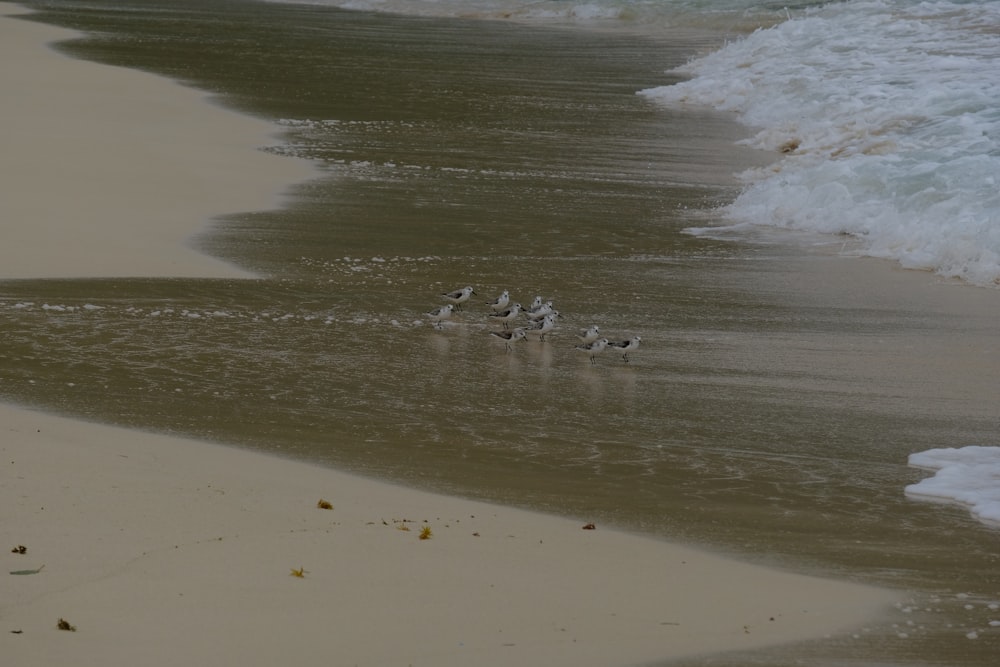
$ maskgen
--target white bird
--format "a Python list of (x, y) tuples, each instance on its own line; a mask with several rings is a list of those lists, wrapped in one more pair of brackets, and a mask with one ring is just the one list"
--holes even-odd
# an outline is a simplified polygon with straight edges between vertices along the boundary
[(454, 307), (451, 303), (426, 313), (427, 317), (435, 322), (435, 327), (440, 328), (442, 327), (442, 322), (451, 317)]
[(497, 298), (486, 304), (495, 312), (500, 312), (507, 308), (507, 307), (510, 302), (510, 298), (508, 290), (504, 290)]
[(577, 336), (583, 345), (587, 345), (597, 340), (600, 336), (599, 327), (596, 325), (592, 325), (591, 327), (577, 334)]
[(554, 328), (556, 315), (555, 313), (544, 316), (540, 321), (535, 321), (529, 324), (528, 330), (539, 335), (539, 340), (544, 342), (545, 335)]
[(641, 341), (641, 337), (637, 335), (627, 340), (619, 342), (611, 342), (609, 345), (616, 348), (620, 351), (623, 352), (622, 357), (626, 363), (630, 363), (629, 352), (630, 352), (638, 348)]
[(606, 349), (609, 343), (608, 339), (605, 338), (601, 338), (588, 344), (575, 346), (575, 349), (580, 351), (585, 352), (589, 355), (591, 363), (596, 365), (596, 361), (595, 357)]
[(521, 311), (521, 307), (520, 303), (516, 303), (508, 308), (499, 312), (491, 313), (487, 316), (497, 319), (502, 322), (505, 329), (508, 328), (508, 324), (515, 319)]
[(543, 296), (537, 295), (527, 309), (528, 313), (529, 312), (533, 311), (538, 308), (543, 304), (542, 297)]
[(547, 315), (555, 312), (553, 309), (553, 305), (552, 301), (548, 301), (547, 303), (541, 304), (537, 307), (526, 312), (528, 319), (534, 321), (540, 320)]
[(441, 295), (458, 309), (462, 308), (461, 304), (468, 300), (472, 294), (475, 294), (474, 289), (470, 286), (466, 286), (466, 287), (448, 292)]
[(490, 335), (497, 337), (505, 341), (505, 347), (508, 352), (512, 351), (511, 343), (520, 340), (526, 340), (526, 331), (522, 328), (518, 327), (511, 331), (490, 332)]

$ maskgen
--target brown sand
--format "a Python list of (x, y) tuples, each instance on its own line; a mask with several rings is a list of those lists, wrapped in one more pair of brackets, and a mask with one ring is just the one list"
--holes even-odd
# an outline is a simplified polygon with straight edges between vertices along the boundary
[[(740, 650), (848, 632), (889, 606), (895, 595), (885, 590), (770, 570), (600, 526), (584, 531), (585, 518), (570, 520), (410, 490), (304, 464), (211, 444), (79, 422), (0, 405), (0, 523), (3, 588), (0, 597), (0, 654), (5, 664), (126, 666), (323, 664), (502, 665), (621, 665), (715, 651)], [(256, 151), (270, 127), (206, 104), (202, 95), (149, 75), (77, 61), (56, 54), (44, 45), (67, 32), (0, 16), (0, 106), (8, 129), (0, 151), (6, 195), (0, 203), (4, 240), (0, 253), (2, 277), (137, 276), (235, 276), (241, 273), (182, 244), (214, 214), (270, 206), (281, 187), (309, 174), (304, 164)], [(75, 632), (57, 630), (60, 618), (77, 628)], [(330, 511), (316, 507), (322, 497), (334, 506)], [(433, 532), (429, 540), (418, 539), (424, 525)]]

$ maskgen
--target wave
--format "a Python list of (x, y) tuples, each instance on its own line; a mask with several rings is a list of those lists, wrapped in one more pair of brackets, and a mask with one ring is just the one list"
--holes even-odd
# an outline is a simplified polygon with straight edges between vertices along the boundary
[(680, 71), (691, 78), (679, 84), (640, 91), (651, 99), (670, 106), (705, 106), (731, 113), (756, 131), (748, 145), (784, 154), (775, 165), (742, 173), (746, 186), (741, 195), (721, 212), (730, 225), (761, 225), (858, 237), (862, 254), (895, 260), (905, 267), (929, 270), (977, 285), (1000, 285), (1000, 76), (995, 66), (1000, 58), (1000, 3), (911, 2), (886, 0), (841, 3), (808, 10), (780, 24), (759, 30), (685, 66)]

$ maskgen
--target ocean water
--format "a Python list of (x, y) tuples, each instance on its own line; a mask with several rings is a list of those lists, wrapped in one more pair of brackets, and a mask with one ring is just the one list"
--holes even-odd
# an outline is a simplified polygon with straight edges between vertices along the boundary
[[(272, 120), (283, 135), (262, 149), (314, 161), (318, 177), (295, 187), (281, 210), (236, 212), (213, 223), (198, 246), (261, 275), (258, 280), (16, 280), (0, 285), (0, 398), (84, 418), (216, 440), (447, 492), (559, 513), (700, 545), (748, 560), (898, 588), (901, 603), (878, 622), (822, 641), (684, 664), (845, 665), (993, 665), (1000, 648), (1000, 534), (984, 506), (995, 486), (1000, 354), (996, 291), (975, 286), (992, 230), (981, 180), (957, 178), (958, 161), (988, 162), (975, 141), (917, 145), (937, 129), (954, 138), (952, 120), (989, 140), (989, 105), (953, 107), (934, 121), (889, 122), (891, 113), (931, 113), (930, 73), (904, 72), (891, 44), (923, 21), (924, 38), (908, 48), (951, 61), (950, 52), (989, 53), (971, 37), (929, 38), (932, 30), (965, 29), (989, 44), (989, 25), (972, 26), (990, 5), (891, 4), (776, 5), (742, 2), (515, 2), (257, 3), (250, 0), (38, 1), (39, 19), (84, 30), (90, 37), (59, 46), (70, 55), (149, 70), (209, 91), (220, 104)], [(931, 187), (942, 227), (913, 214), (911, 232), (893, 228), (930, 256), (960, 236), (983, 231), (962, 275), (928, 264), (923, 272), (898, 270), (911, 256), (883, 254), (886, 212)], [(563, 314), (548, 340), (518, 342), (510, 352), (492, 336), (486, 303), (506, 288), (524, 305), (540, 294)], [(629, 363), (610, 350), (590, 364), (573, 333), (594, 324), (613, 340), (643, 336)], [(469, 284), (477, 294), (440, 329), (427, 319), (443, 292)], [(958, 67), (941, 81), (994, 95), (986, 66), (973, 77)], [(869, 227), (828, 228), (808, 223), (822, 213), (858, 223), (863, 208)], [(857, 108), (853, 144), (844, 125), (852, 99)], [(863, 30), (889, 20), (866, 44)]]
[(760, 225), (851, 236), (860, 240), (855, 252), (896, 261), (905, 267), (929, 270), (985, 287), (1000, 285), (1000, 73), (995, 66), (1000, 52), (1000, 5), (992, 2), (934, 2), (878, 1), (833, 3), (797, 14), (793, 19), (756, 33), (680, 68), (693, 79), (682, 84), (646, 90), (642, 93), (667, 105), (693, 104), (729, 111), (755, 129), (747, 144), (786, 154), (776, 167), (745, 171), (746, 190), (724, 212), (733, 226)]
[(785, 154), (777, 165), (747, 170), (741, 176), (748, 187), (721, 213), (726, 224), (692, 228), (692, 233), (734, 233), (753, 225), (856, 237), (852, 252), (895, 261), (908, 268), (927, 270), (982, 286), (1000, 285), (1000, 74), (994, 66), (1000, 54), (1000, 6), (993, 2), (932, 2), (908, 0), (772, 3), (749, 0), (718, 0), (551, 2), (412, 0), (312, 0), (316, 4), (417, 15), (492, 17), (532, 24), (559, 24), (594, 30), (629, 31), (654, 37), (679, 27), (706, 28), (732, 34), (726, 45), (673, 70), (691, 80), (638, 92), (668, 106), (707, 107), (727, 112), (753, 130), (745, 144)]

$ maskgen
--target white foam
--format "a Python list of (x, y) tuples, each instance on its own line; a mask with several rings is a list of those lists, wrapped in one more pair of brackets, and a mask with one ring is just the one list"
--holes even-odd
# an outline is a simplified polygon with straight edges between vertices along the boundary
[(730, 223), (750, 223), (833, 234), (852, 234), (863, 240), (863, 253), (896, 260), (906, 267), (928, 269), (980, 285), (1000, 285), (1000, 77), (999, 2), (914, 2), (910, 0), (833, 3), (749, 36), (682, 68), (691, 79), (680, 84), (641, 91), (662, 104), (706, 106), (733, 113), (743, 122), (758, 129), (750, 144), (761, 149), (789, 151), (775, 167), (744, 173), (747, 189), (724, 213)]
[(934, 471), (934, 476), (905, 487), (905, 494), (911, 498), (953, 502), (968, 506), (972, 515), (985, 523), (1000, 526), (1000, 446), (967, 446), (960, 448), (946, 448), (934, 449), (910, 455), (908, 462), (911, 466)]

